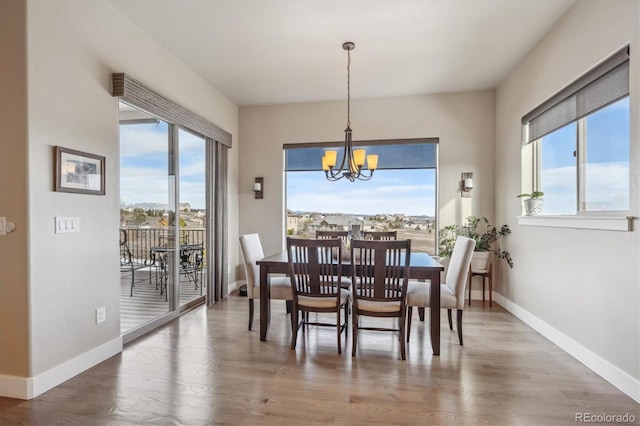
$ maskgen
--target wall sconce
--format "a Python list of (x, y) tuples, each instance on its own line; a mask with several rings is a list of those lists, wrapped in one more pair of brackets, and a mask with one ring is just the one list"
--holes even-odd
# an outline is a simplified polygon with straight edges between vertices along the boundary
[(474, 186), (473, 177), (473, 173), (469, 172), (463, 172), (461, 175), (461, 180), (460, 184), (461, 192), (461, 197), (471, 197), (470, 193)]
[(263, 199), (263, 190), (264, 178), (262, 177), (256, 177), (253, 185), (253, 189), (255, 197), (255, 199)]

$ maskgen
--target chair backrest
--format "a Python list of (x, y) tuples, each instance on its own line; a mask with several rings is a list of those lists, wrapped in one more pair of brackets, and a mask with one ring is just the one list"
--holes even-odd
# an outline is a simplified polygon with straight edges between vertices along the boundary
[(342, 249), (345, 253), (348, 248), (349, 235), (349, 231), (316, 230), (316, 239), (331, 239), (340, 238), (342, 245)]
[(346, 242), (349, 236), (349, 231), (322, 230), (316, 230), (316, 239), (332, 239), (339, 238), (343, 241)]
[(122, 266), (127, 265), (131, 265), (133, 261), (133, 257), (128, 245), (128, 234), (127, 230), (120, 229), (120, 265)]
[(351, 248), (352, 278), (354, 285), (354, 299), (364, 299), (374, 301), (401, 301), (405, 300), (410, 267), (411, 240), (353, 240)]
[(258, 266), (255, 262), (264, 258), (264, 253), (258, 233), (249, 234), (241, 235), (239, 239), (244, 261), (245, 271), (247, 283), (247, 296), (254, 299), (253, 289), (259, 285), (259, 281), (260, 275)]
[(464, 296), (471, 260), (475, 247), (476, 241), (459, 235), (456, 240), (447, 271), (445, 282), (448, 287), (456, 294), (456, 309), (464, 309)]
[[(298, 296), (320, 297), (339, 296), (340, 292), (341, 272), (341, 242), (339, 238), (331, 239), (302, 239), (287, 237), (287, 250), (289, 266), (289, 271), (294, 299)], [(333, 258), (337, 253), (337, 258)]]
[(363, 231), (363, 239), (382, 240), (397, 240), (397, 231)]

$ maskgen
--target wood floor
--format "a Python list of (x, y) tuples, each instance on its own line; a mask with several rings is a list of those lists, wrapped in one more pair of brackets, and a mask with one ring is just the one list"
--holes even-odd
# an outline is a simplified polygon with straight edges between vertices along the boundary
[(247, 331), (248, 306), (246, 298), (232, 296), (210, 309), (199, 307), (169, 324), (126, 345), (123, 352), (31, 401), (0, 398), (0, 425), (173, 425), (207, 425), (211, 424), (258, 425), (342, 424), (419, 425), (436, 424), (573, 425), (576, 413), (633, 415), (640, 423), (640, 406), (628, 397), (495, 304), (492, 309), (478, 301), (464, 312), (464, 347), (458, 346), (456, 333), (449, 330), (443, 314), (441, 357), (432, 357), (428, 337), (414, 310), (413, 328), (406, 361), (400, 361), (398, 341), (393, 333), (361, 331), (357, 358), (351, 358), (350, 341), (342, 356), (337, 355), (335, 329), (315, 327), (299, 338), (297, 351), (289, 350), (290, 328), (283, 301), (273, 301), (271, 328), (268, 342), (259, 342), (258, 314), (252, 331)]

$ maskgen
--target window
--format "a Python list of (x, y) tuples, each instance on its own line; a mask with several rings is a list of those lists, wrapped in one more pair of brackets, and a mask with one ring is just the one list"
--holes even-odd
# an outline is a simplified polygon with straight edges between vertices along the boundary
[(614, 214), (618, 213), (625, 214), (630, 208), (630, 157), (629, 64), (628, 47), (620, 50), (527, 115), (522, 120), (525, 127), (525, 144), (532, 144), (532, 190), (544, 191), (544, 215)]
[(342, 149), (332, 144), (307, 144), (285, 145), (286, 201), (286, 233), (297, 237), (314, 238), (316, 230), (335, 230), (352, 231), (355, 227), (361, 231), (396, 230), (398, 239), (411, 238), (413, 251), (435, 254), (436, 218), (437, 140), (422, 139), (363, 143), (357, 147), (366, 149), (367, 154), (379, 154), (379, 163), (372, 180), (350, 182), (346, 180), (335, 182), (327, 181), (321, 167), (321, 157), (326, 149), (338, 149), (338, 160), (342, 154)]

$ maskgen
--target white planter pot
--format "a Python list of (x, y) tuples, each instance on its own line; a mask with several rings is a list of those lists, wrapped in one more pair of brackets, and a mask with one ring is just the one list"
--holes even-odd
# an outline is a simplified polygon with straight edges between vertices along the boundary
[(474, 251), (471, 261), (471, 267), (472, 271), (480, 271), (487, 270), (489, 266), (490, 257), (493, 252), (487, 251)]
[(524, 200), (525, 214), (527, 216), (531, 216), (538, 215), (542, 212), (543, 206), (543, 199), (539, 198), (534, 198), (530, 199)]

